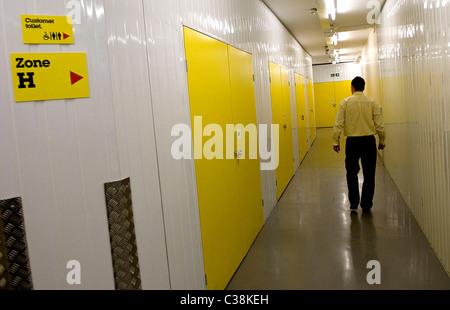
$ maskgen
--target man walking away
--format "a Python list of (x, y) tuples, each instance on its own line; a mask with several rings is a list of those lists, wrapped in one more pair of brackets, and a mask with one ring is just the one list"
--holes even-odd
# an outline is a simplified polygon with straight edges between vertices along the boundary
[[(380, 107), (375, 100), (364, 95), (365, 86), (366, 84), (363, 78), (357, 76), (351, 83), (352, 96), (343, 100), (340, 105), (334, 126), (333, 147), (334, 151), (340, 153), (340, 137), (342, 133), (347, 137), (346, 146), (346, 158), (345, 162), (347, 174), (347, 181), (350, 205), (351, 210), (356, 211), (360, 204), (364, 213), (370, 213), (373, 205), (373, 200), (375, 189), (375, 175), (377, 159), (377, 149), (375, 135), (378, 134), (379, 138), (379, 145), (378, 149), (383, 150), (385, 146), (386, 133)], [(358, 174), (360, 170), (359, 160), (361, 160), (363, 170), (364, 182), (361, 197), (359, 191)]]

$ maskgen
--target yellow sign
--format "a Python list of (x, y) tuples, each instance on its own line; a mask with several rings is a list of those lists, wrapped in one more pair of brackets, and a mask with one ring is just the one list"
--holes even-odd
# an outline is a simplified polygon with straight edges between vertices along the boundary
[(90, 97), (86, 53), (12, 53), (11, 58), (13, 82), (15, 97), (16, 102), (80, 98)]
[(22, 22), (23, 36), (23, 40), (25, 44), (74, 44), (74, 37), (71, 17), (63, 16), (52, 16), (30, 15), (21, 15)]

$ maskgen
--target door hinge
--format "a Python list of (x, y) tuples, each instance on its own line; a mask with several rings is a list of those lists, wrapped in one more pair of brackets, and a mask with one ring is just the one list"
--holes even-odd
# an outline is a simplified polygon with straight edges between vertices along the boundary
[(262, 206), (264, 206), (264, 200), (262, 200)]
[(271, 83), (271, 77), (269, 77), (269, 83)]
[(186, 72), (188, 72), (188, 61), (186, 58), (185, 62), (186, 66)]
[(276, 181), (276, 187), (278, 184), (276, 179)]
[(207, 287), (207, 275), (205, 273), (205, 284)]
[(255, 75), (253, 73), (253, 82), (255, 82)]

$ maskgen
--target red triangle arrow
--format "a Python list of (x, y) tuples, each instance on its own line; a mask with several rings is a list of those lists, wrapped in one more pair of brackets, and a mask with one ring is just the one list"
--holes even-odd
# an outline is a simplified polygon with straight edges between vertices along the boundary
[(71, 71), (70, 73), (71, 79), (71, 85), (73, 85), (79, 81), (85, 77), (83, 77)]
[(63, 40), (64, 40), (70, 37), (70, 36), (65, 33), (63, 33)]

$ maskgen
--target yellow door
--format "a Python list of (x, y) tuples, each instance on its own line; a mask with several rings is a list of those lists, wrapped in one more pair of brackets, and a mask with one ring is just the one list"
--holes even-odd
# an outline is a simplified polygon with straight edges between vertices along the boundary
[(260, 163), (258, 155), (257, 120), (253, 72), (253, 61), (251, 55), (228, 45), (233, 116), (234, 124), (241, 124), (249, 129), (248, 133), (240, 129), (239, 134), (236, 131), (235, 140), (235, 150), (244, 156), (236, 159), (237, 167), (237, 188), (239, 200), (239, 217), (237, 217), (238, 223), (242, 231), (241, 259), (245, 256), (256, 238), (264, 223), (260, 167)]
[(298, 134), (299, 143), (300, 159), (301, 163), (308, 151), (307, 124), (306, 110), (305, 91), (305, 84), (304, 77), (298, 74), (295, 74), (296, 103), (297, 109)]
[(273, 63), (269, 63), (271, 86), (272, 110), (273, 125), (279, 125), (279, 164), (276, 171), (277, 187), (277, 198), (279, 199), (288, 185), (294, 174), (294, 166), (292, 128), (290, 102), (289, 79), (289, 74), (288, 70)]
[[(237, 205), (238, 201), (236, 180), (237, 174), (235, 162), (231, 160), (214, 159), (210, 160), (204, 158), (195, 160), (196, 176), (205, 271), (207, 278), (207, 288), (218, 289), (224, 288), (228, 282), (240, 257), (240, 250), (236, 250), (236, 244), (240, 244), (240, 236), (236, 233), (239, 229), (239, 224), (232, 216), (239, 212)], [(186, 58), (188, 62), (188, 83), (192, 123), (195, 131), (194, 117), (202, 116), (203, 125), (202, 131), (208, 124), (217, 124), (224, 128), (233, 122), (230, 87), (227, 45), (185, 27), (185, 40)], [(198, 137), (194, 137), (194, 146), (199, 145)], [(205, 136), (200, 145), (202, 146), (208, 140)], [(226, 158), (225, 149), (222, 158)], [(224, 137), (222, 141), (225, 146)]]
[[(343, 99), (347, 98), (351, 96), (352, 96), (351, 89), (351, 81), (338, 81), (340, 82), (335, 82), (335, 93), (336, 111), (336, 115), (338, 110), (339, 106)], [(334, 121), (333, 124), (334, 126)]]
[(324, 83), (320, 83), (314, 84), (314, 95), (316, 107), (316, 117), (317, 127), (320, 128), (333, 127), (337, 111), (336, 107), (335, 92), (335, 86), (334, 82), (328, 82)]
[(333, 127), (339, 106), (342, 100), (346, 98), (351, 96), (351, 81), (340, 81), (338, 82), (332, 82), (320, 83), (314, 84), (314, 95), (316, 106), (316, 117), (317, 127), (321, 128), (328, 127)]
[(309, 125), (311, 140), (311, 145), (315, 142), (316, 138), (316, 122), (314, 94), (314, 88), (313, 84), (312, 79), (308, 78), (307, 81), (308, 102), (309, 114)]
[[(289, 75), (289, 71), (281, 66), (282, 87), (283, 103), (283, 115), (282, 115), (284, 124), (280, 129), (280, 135), (283, 136), (283, 153), (280, 152), (280, 156), (283, 163), (283, 174), (280, 188), (280, 192), (283, 193), (286, 188), (293, 177), (295, 172), (294, 166), (293, 143), (292, 125), (291, 106), (290, 86)], [(281, 149), (281, 143), (280, 146)]]
[[(227, 160), (227, 125), (256, 123), (256, 114), (251, 55), (239, 51), (223, 43), (188, 28), (184, 28), (186, 58), (188, 65), (188, 83), (191, 114), (194, 137), (195, 166), (205, 272), (207, 280), (207, 289), (225, 289), (232, 276), (245, 256), (261, 227), (263, 222), (260, 168), (258, 159), (250, 160), (232, 157)], [(211, 159), (205, 156), (207, 151), (216, 156)], [(203, 132), (203, 137), (194, 135), (198, 131)], [(233, 139), (231, 151), (234, 156)], [(202, 123), (197, 123), (200, 116)]]

